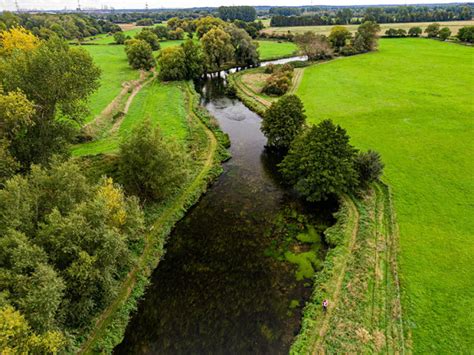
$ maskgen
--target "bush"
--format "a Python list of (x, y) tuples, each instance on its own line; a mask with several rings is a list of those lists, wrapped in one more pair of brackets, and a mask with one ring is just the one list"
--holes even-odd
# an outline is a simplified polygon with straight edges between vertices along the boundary
[(333, 50), (329, 41), (327, 37), (323, 35), (318, 35), (313, 32), (309, 31), (303, 34), (295, 36), (295, 41), (298, 46), (303, 54), (307, 56), (309, 60), (318, 60), (325, 59), (333, 57)]
[(160, 48), (159, 40), (157, 36), (152, 30), (148, 28), (145, 28), (135, 36), (136, 39), (145, 41), (149, 44), (153, 51), (159, 50)]
[(411, 37), (419, 37), (422, 33), (422, 28), (417, 26), (415, 27), (411, 27), (409, 30), (408, 35)]
[(122, 32), (116, 32), (114, 35), (114, 39), (116, 44), (124, 44), (126, 40), (126, 37), (124, 33)]
[(132, 132), (130, 136), (120, 145), (119, 162), (119, 170), (123, 184), (128, 192), (137, 196), (142, 200), (162, 201), (181, 187), (183, 183), (187, 180), (189, 163), (183, 149), (175, 142), (165, 140), (158, 127), (152, 127), (151, 122), (146, 120)]
[(466, 26), (459, 29), (457, 37), (458, 37), (460, 41), (471, 43), (474, 43), (474, 26)]
[(439, 32), (439, 38), (444, 41), (448, 39), (451, 35), (451, 30), (447, 27), (443, 27)]
[(309, 202), (315, 202), (327, 199), (334, 195), (351, 191), (358, 184), (358, 178), (354, 162), (356, 155), (356, 149), (349, 142), (349, 137), (344, 129), (329, 120), (325, 120), (317, 125), (313, 126), (295, 139), (291, 146), (289, 153), (279, 165), (279, 169), (287, 183), (291, 185)]
[(163, 49), (160, 54), (158, 58), (158, 65), (160, 69), (159, 75), (160, 79), (165, 81), (180, 80), (184, 80), (186, 72), (185, 59), (184, 51), (182, 47), (178, 46), (168, 47)]
[(303, 104), (297, 96), (293, 95), (287, 95), (275, 102), (268, 108), (263, 117), (261, 130), (268, 139), (267, 144), (268, 147), (287, 150), (297, 135), (301, 133), (305, 122), (305, 117)]
[(355, 159), (355, 165), (358, 175), (359, 185), (365, 187), (372, 182), (379, 180), (383, 172), (384, 165), (382, 161), (379, 153), (371, 150), (365, 152), (359, 152)]
[(273, 73), (267, 80), (265, 85), (262, 91), (263, 92), (269, 95), (281, 96), (287, 92), (291, 86), (294, 68), (291, 64), (285, 64), (283, 65), (269, 65), (270, 68), (265, 68), (265, 72), (270, 71)]
[(125, 50), (127, 55), (128, 61), (132, 68), (137, 69), (147, 70), (151, 70), (155, 65), (155, 60), (153, 56), (153, 52), (151, 47), (146, 41), (135, 39), (125, 41)]
[(426, 33), (429, 38), (436, 38), (439, 36), (440, 26), (438, 23), (434, 23), (429, 25), (428, 25), (424, 32)]

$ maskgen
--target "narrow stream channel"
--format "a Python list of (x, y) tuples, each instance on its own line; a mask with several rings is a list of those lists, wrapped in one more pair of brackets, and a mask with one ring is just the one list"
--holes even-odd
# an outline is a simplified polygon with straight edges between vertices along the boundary
[(305, 206), (280, 184), (275, 165), (277, 160), (266, 153), (264, 147), (266, 140), (260, 130), (260, 117), (248, 109), (239, 101), (225, 96), (225, 80), (221, 77), (214, 77), (197, 84), (197, 90), (201, 92), (202, 103), (219, 122), (221, 129), (230, 135), (232, 159), (224, 164), (224, 172), (194, 208), (179, 222), (168, 241), (166, 255), (152, 275), (151, 283), (130, 322), (124, 340), (115, 350), (117, 354), (286, 354), (300, 326), (301, 311), (311, 292), (310, 279), (296, 280), (295, 265), (271, 256), (268, 252), (274, 244), (273, 237), (274, 220), (286, 210), (311, 215), (312, 223), (327, 227), (332, 221), (331, 215), (334, 207)]

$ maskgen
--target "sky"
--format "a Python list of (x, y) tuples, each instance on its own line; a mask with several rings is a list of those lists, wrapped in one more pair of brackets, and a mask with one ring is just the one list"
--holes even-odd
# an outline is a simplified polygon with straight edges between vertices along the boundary
[[(416, 1), (408, 0), (314, 0), (235, 0), (228, 1), (222, 0), (121, 0), (79, 0), (82, 8), (100, 8), (103, 6), (113, 7), (117, 9), (126, 8), (144, 8), (147, 1), (149, 8), (179, 8), (200, 7), (205, 6), (216, 7), (224, 5), (258, 5), (281, 6), (312, 5), (363, 5), (386, 4), (405, 4), (428, 3), (446, 3), (455, 2), (455, 0), (420, 0)], [(16, 0), (20, 8), (25, 9), (65, 9), (63, 8), (74, 9), (77, 7), (78, 0)], [(0, 10), (15, 10), (15, 0), (0, 0)]]

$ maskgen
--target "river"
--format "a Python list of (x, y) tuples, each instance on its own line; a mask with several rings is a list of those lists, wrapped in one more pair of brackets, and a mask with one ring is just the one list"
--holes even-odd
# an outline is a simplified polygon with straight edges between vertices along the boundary
[[(306, 206), (281, 185), (276, 170), (276, 159), (264, 150), (266, 140), (260, 130), (261, 117), (246, 108), (240, 101), (225, 96), (225, 77), (221, 74), (195, 84), (202, 97), (201, 103), (219, 122), (221, 129), (230, 135), (232, 159), (224, 164), (224, 172), (201, 199), (178, 224), (168, 239), (166, 255), (152, 275), (151, 283), (130, 322), (123, 341), (115, 350), (115, 354), (286, 354), (299, 329), (302, 309), (311, 292), (311, 281), (308, 277), (298, 281), (295, 275), (296, 266), (286, 261), (276, 251), (290, 239), (284, 236), (289, 225), (295, 228), (310, 222), (320, 232), (332, 223), (333, 206)], [(323, 258), (326, 249), (322, 243), (317, 257)]]

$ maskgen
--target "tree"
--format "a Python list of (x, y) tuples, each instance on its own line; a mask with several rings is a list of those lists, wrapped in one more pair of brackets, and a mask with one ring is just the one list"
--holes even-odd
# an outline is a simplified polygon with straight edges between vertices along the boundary
[(301, 132), (305, 123), (305, 117), (303, 104), (301, 101), (296, 95), (287, 95), (272, 104), (266, 111), (263, 117), (261, 129), (264, 134), (267, 138), (267, 147), (285, 150), (289, 148), (292, 142)]
[(217, 70), (221, 68), (225, 63), (230, 62), (234, 58), (234, 54), (235, 50), (232, 44), (231, 37), (228, 33), (221, 29), (222, 28), (217, 27), (212, 29), (208, 32), (202, 37), (201, 42), (205, 59), (206, 66), (208, 70)]
[(226, 27), (226, 23), (222, 20), (220, 18), (216, 18), (211, 16), (207, 16), (198, 19), (195, 21), (196, 31), (198, 38), (202, 38), (205, 34), (211, 30), (219, 27), (220, 28), (224, 28)]
[(185, 69), (185, 77), (187, 80), (191, 80), (199, 78), (203, 74), (204, 66), (204, 57), (203, 52), (201, 46), (197, 43), (195, 43), (192, 39), (188, 39), (181, 45), (183, 49), (184, 53)]
[(349, 30), (345, 27), (341, 26), (334, 26), (331, 30), (329, 37), (329, 40), (335, 49), (338, 50), (346, 45), (346, 43), (352, 36), (352, 35)]
[(15, 27), (7, 31), (0, 31), (0, 55), (6, 55), (11, 54), (14, 50), (26, 51), (30, 51), (37, 48), (40, 44), (39, 39), (35, 36), (29, 31), (21, 27)]
[(398, 31), (396, 29), (392, 28), (391, 28), (387, 30), (386, 29), (385, 35), (388, 37), (398, 37)]
[(257, 13), (255, 8), (251, 6), (220, 6), (218, 9), (218, 16), (225, 21), (232, 21), (238, 19), (247, 22), (251, 22), (255, 20)]
[(447, 27), (443, 27), (445, 28), (441, 28), (439, 32), (439, 38), (443, 41), (447, 40), (451, 35), (451, 30)]
[(419, 37), (422, 33), (422, 28), (418, 26), (414, 26), (416, 27), (411, 27), (408, 32), (408, 35), (411, 37)]
[(237, 28), (237, 27), (233, 25), (228, 28), (227, 32), (231, 35), (231, 39), (234, 50), (234, 60), (236, 65), (243, 66), (254, 66), (259, 64), (259, 56), (256, 44), (245, 30)]
[(333, 195), (350, 191), (357, 183), (357, 172), (354, 166), (356, 151), (354, 147), (349, 144), (349, 137), (344, 129), (327, 119), (317, 125), (313, 126), (295, 139), (291, 146), (289, 153), (278, 166), (285, 180), (310, 202), (314, 202), (327, 199)]
[(155, 65), (155, 60), (153, 56), (153, 51), (150, 45), (146, 42), (142, 40), (134, 39), (125, 42), (125, 51), (127, 55), (128, 61), (131, 67), (135, 69), (145, 70), (150, 71)]
[(114, 39), (116, 44), (124, 44), (126, 40), (126, 35), (121, 31), (114, 33)]
[(371, 150), (365, 152), (359, 152), (355, 159), (355, 165), (358, 175), (359, 184), (364, 187), (373, 182), (379, 179), (383, 172), (384, 165), (382, 161), (379, 153)]
[(460, 28), (458, 32), (458, 37), (461, 41), (470, 43), (474, 43), (474, 26), (467, 26)]
[(186, 157), (180, 146), (173, 142), (165, 140), (158, 127), (152, 127), (151, 122), (147, 120), (135, 129), (132, 133), (120, 146), (120, 152), (119, 167), (122, 181), (127, 191), (139, 197), (143, 200), (162, 201), (171, 193), (180, 188), (182, 184), (186, 181), (188, 172), (188, 162)]
[(158, 65), (160, 69), (159, 75), (160, 79), (166, 81), (181, 80), (185, 79), (186, 74), (186, 70), (185, 53), (181, 46), (177, 46), (173, 47), (168, 47), (163, 49), (160, 54), (158, 58)]
[(54, 154), (69, 155), (68, 144), (74, 139), (78, 126), (87, 112), (86, 100), (99, 86), (100, 69), (94, 65), (93, 60), (89, 53), (81, 48), (71, 47), (65, 42), (56, 37), (42, 41), (38, 47), (30, 50), (16, 50), (10, 55), (3, 57), (0, 67), (0, 85), (7, 94), (20, 90), (29, 102), (34, 104), (34, 112), (30, 119), (32, 123), (26, 130), (22, 130), (21, 135), (11, 140), (10, 150), (15, 158), (27, 169), (31, 163), (44, 163)]
[(185, 31), (181, 28), (177, 28), (177, 29), (169, 31), (168, 34), (168, 39), (171, 40), (182, 40), (184, 37)]
[(144, 41), (148, 43), (154, 52), (155, 51), (160, 49), (160, 47), (159, 40), (157, 36), (152, 30), (148, 28), (143, 28), (135, 37), (136, 39)]
[(429, 38), (435, 38), (439, 36), (440, 26), (440, 24), (438, 23), (433, 23), (429, 25), (428, 25), (424, 32), (426, 33)]
[(156, 25), (152, 30), (158, 38), (159, 40), (168, 39), (168, 35), (169, 31), (167, 27), (160, 25)]
[(372, 51), (376, 49), (377, 45), (377, 41), (378, 39), (377, 34), (380, 30), (380, 27), (376, 22), (367, 21), (359, 26), (354, 38), (353, 45), (355, 52), (362, 53)]
[(328, 40), (326, 36), (322, 35), (318, 35), (313, 32), (309, 31), (303, 34), (295, 36), (295, 41), (298, 46), (303, 54), (307, 56), (309, 60), (319, 60), (323, 59), (332, 58), (333, 54), (333, 51)]

